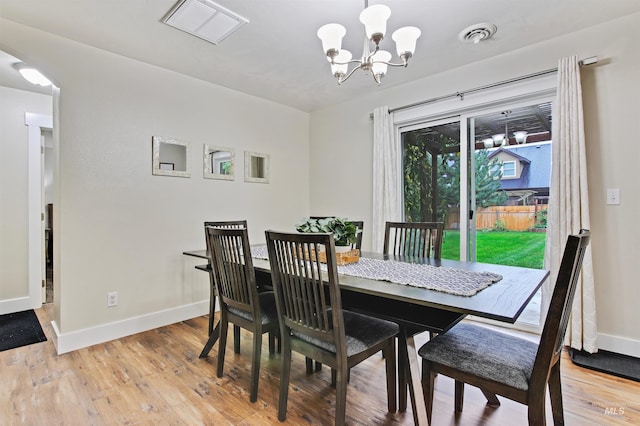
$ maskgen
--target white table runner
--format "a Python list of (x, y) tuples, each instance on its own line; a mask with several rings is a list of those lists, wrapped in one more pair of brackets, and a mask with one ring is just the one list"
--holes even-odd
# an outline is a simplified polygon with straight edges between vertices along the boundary
[[(337, 267), (339, 274), (402, 284), (464, 296), (472, 296), (481, 290), (502, 279), (501, 275), (489, 272), (476, 272), (457, 269), (420, 264), (368, 258), (361, 257), (359, 262)], [(252, 257), (264, 259), (268, 258), (266, 246), (251, 247)]]

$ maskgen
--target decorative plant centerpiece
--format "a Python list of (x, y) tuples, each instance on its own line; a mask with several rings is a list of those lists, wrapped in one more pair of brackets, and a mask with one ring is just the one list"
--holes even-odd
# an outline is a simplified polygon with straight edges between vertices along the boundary
[[(359, 231), (356, 225), (345, 218), (331, 217), (318, 219), (312, 218), (308, 218), (296, 226), (296, 231), (304, 233), (333, 233), (336, 255), (338, 259), (338, 264), (343, 264), (355, 262), (359, 259), (359, 251), (351, 248), (357, 241), (357, 234)], [(319, 254), (321, 262), (324, 253)]]
[(351, 245), (356, 243), (358, 230), (355, 224), (343, 218), (332, 217), (317, 219), (309, 218), (300, 224), (296, 225), (296, 230), (305, 233), (329, 233), (333, 234), (335, 246), (346, 246), (350, 248)]

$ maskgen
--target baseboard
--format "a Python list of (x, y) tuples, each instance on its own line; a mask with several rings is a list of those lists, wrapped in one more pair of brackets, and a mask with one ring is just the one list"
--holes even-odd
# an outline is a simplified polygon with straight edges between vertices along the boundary
[(52, 324), (55, 335), (52, 339), (58, 354), (62, 354), (127, 336), (201, 316), (209, 313), (209, 300), (204, 301), (130, 318), (123, 320), (66, 333), (60, 333), (58, 326), (53, 320)]
[(601, 349), (616, 353), (640, 358), (640, 340), (629, 339), (629, 338), (600, 333), (598, 335), (598, 347)]
[(28, 297), (23, 297), (19, 298), (4, 300), (0, 301), (0, 315), (8, 314), (9, 313), (20, 312), (31, 309), (36, 309), (41, 307), (41, 304), (37, 304), (32, 298)]

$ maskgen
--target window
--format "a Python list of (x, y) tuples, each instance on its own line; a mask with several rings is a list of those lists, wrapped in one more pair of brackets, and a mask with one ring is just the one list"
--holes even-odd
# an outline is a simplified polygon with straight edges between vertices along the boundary
[(504, 161), (502, 167), (502, 177), (505, 178), (511, 178), (516, 177), (516, 165), (515, 161)]

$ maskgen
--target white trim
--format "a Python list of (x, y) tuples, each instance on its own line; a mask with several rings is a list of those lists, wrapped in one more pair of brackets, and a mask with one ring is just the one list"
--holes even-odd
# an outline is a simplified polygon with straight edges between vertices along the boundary
[(495, 105), (502, 105), (513, 102), (526, 101), (543, 97), (555, 96), (556, 90), (556, 75), (553, 74), (499, 87), (465, 95), (462, 99), (454, 98), (394, 112), (394, 124), (406, 125), (423, 121), (427, 119), (431, 120), (450, 115), (460, 115), (481, 109), (489, 108)]
[(52, 116), (25, 112), (25, 124), (28, 128), (28, 213), (28, 273), (29, 295), (26, 309), (42, 307), (42, 280), (45, 275), (42, 269), (43, 237), (41, 213), (42, 215), (42, 158), (41, 154), (42, 144), (42, 129), (53, 129), (53, 124)]
[[(460, 122), (459, 144), (460, 148), (460, 179), (459, 188), (460, 192), (459, 197), (460, 202), (459, 211), (459, 229), (460, 247), (459, 260), (462, 262), (475, 261), (475, 254), (473, 259), (470, 258), (469, 245), (470, 231), (469, 229), (471, 204), (470, 195), (467, 182), (469, 182), (469, 167), (475, 175), (475, 168), (474, 164), (470, 164), (471, 158), (469, 146), (469, 142), (467, 141), (468, 123), (469, 120), (461, 117)], [(463, 241), (468, 243), (463, 245)], [(475, 205), (473, 209), (475, 212)]]
[(0, 300), (0, 315), (8, 314), (9, 313), (20, 312), (31, 309), (34, 309), (32, 297), (22, 297), (18, 298), (5, 300)]
[(54, 333), (52, 340), (56, 348), (58, 355), (127, 336), (172, 324), (208, 314), (209, 310), (209, 299), (191, 304), (130, 318), (123, 320), (104, 324), (67, 333), (60, 333), (57, 323), (52, 321)]
[(599, 349), (640, 358), (640, 340), (632, 339), (620, 336), (616, 336), (602, 333), (598, 333), (597, 341)]

